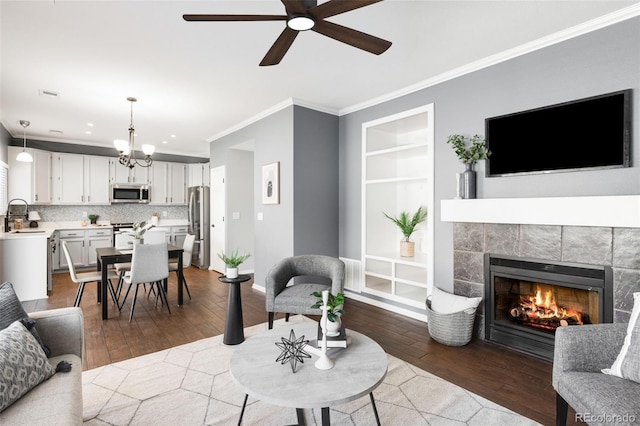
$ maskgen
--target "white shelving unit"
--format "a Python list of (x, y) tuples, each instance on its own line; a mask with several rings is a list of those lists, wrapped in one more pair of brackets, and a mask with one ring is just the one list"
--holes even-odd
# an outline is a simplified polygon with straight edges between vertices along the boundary
[[(433, 283), (434, 211), (434, 110), (433, 103), (425, 106), (363, 124), (362, 133), (362, 198), (363, 213), (362, 222), (362, 250), (363, 292), (413, 307), (423, 307)], [(397, 217), (402, 211), (415, 212), (419, 206), (426, 206), (428, 213), (427, 220), (418, 226), (412, 238), (416, 243), (415, 257), (400, 257), (400, 242), (402, 235), (398, 228), (383, 213)]]

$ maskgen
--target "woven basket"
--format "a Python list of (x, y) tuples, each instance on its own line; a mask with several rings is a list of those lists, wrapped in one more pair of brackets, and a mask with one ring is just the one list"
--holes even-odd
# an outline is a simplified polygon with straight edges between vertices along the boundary
[(445, 314), (438, 313), (431, 310), (431, 300), (428, 298), (426, 302), (426, 306), (428, 325), (428, 331), (433, 339), (442, 344), (450, 346), (463, 346), (470, 342), (472, 336), (475, 317), (476, 308), (469, 309), (455, 313)]

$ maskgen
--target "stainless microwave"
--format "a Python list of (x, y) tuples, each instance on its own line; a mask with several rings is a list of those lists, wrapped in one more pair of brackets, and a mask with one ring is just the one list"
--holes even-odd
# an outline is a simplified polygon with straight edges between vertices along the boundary
[(136, 203), (145, 204), (150, 202), (151, 194), (151, 189), (149, 185), (145, 184), (112, 184), (110, 194), (110, 203)]

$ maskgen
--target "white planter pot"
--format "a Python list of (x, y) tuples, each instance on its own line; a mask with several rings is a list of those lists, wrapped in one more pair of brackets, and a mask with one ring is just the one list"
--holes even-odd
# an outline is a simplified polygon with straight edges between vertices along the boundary
[(238, 268), (231, 268), (227, 267), (226, 270), (226, 277), (229, 278), (237, 278), (238, 276)]
[[(341, 317), (339, 316), (338, 315), (335, 322), (329, 321), (327, 318), (326, 325), (326, 335), (329, 337), (334, 337), (339, 336), (339, 332), (341, 325)], [(322, 327), (324, 333), (324, 327), (321, 323), (321, 329)]]

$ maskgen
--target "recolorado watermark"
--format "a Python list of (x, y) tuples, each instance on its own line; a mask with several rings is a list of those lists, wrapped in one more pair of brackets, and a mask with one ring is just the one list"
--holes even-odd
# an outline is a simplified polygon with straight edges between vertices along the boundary
[(636, 416), (633, 414), (604, 414), (582, 413), (576, 413), (575, 418), (576, 421), (582, 421), (588, 423), (600, 423), (623, 424), (631, 424), (636, 423)]

